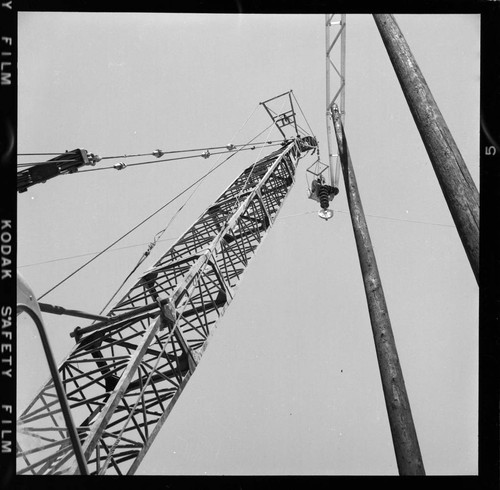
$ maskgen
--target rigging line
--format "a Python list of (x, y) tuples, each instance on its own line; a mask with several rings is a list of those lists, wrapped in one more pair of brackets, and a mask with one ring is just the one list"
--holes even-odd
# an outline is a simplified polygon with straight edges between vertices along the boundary
[(301, 130), (304, 134), (304, 135), (311, 134), (313, 137), (314, 135), (311, 130), (310, 132), (309, 130), (309, 132), (303, 128), (297, 123), (295, 124), (297, 124), (297, 128)]
[(118, 288), (106, 304), (102, 309), (99, 314), (101, 315), (106, 309), (117, 295), (122, 288), (125, 284), (140, 266), (147, 258), (156, 244), (178, 215), (181, 211), (191, 199), (201, 184), (201, 180), (196, 187), (184, 203), (183, 203), (172, 217), (164, 228), (154, 236), (153, 241), (149, 243), (147, 250), (144, 252), (135, 266), (122, 282)]
[[(405, 219), (386, 216), (374, 215), (369, 214), (365, 214), (366, 216), (376, 218), (396, 221), (407, 222), (411, 223), (424, 224), (444, 227), (455, 228), (455, 225), (451, 225), (440, 223), (431, 222), (414, 220)], [(338, 212), (346, 214), (350, 214), (349, 213), (348, 211), (336, 210)]]
[[(314, 133), (303, 111), (295, 95), (292, 90), (292, 95), (297, 104), (302, 115), (309, 129), (311, 136), (314, 136)], [(300, 127), (298, 124), (296, 125), (299, 127)]]
[(103, 313), (112, 301), (116, 296), (123, 286), (138, 268), (146, 258), (149, 253), (151, 249), (148, 246), (148, 250), (144, 253), (143, 254), (136, 265), (132, 270), (122, 282), (118, 288), (109, 300), (101, 310), (99, 314), (100, 315), (104, 314)]
[[(38, 301), (55, 289), (77, 273), (104, 253), (117, 243), (134, 231), (151, 218), (193, 187), (202, 180), (221, 166), (243, 149), (240, 149), (230, 155), (217, 165), (216, 165), (192, 184), (182, 191), (169, 201), (127, 232), (88, 261), (51, 288), (38, 298)], [(259, 137), (265, 130), (264, 130), (252, 139), (248, 144), (252, 143), (252, 141)]]
[[(174, 150), (168, 151), (161, 151), (164, 155), (168, 154), (187, 153), (196, 151), (211, 150), (227, 148), (228, 144), (223, 146), (206, 147), (194, 149)], [(101, 160), (111, 159), (134, 158), (153, 155), (151, 151), (147, 153), (129, 154), (118, 155), (114, 156), (107, 156), (101, 157), (100, 156)], [(41, 162), (18, 163), (17, 166), (21, 167), (33, 165), (40, 165), (48, 163), (48, 161), (39, 161)], [(270, 141), (256, 142), (255, 145), (268, 145), (277, 144), (281, 142), (277, 140), (275, 141)], [(57, 163), (63, 163), (72, 162), (75, 160), (58, 160)], [(235, 148), (239, 147), (243, 147), (247, 144), (238, 144), (233, 146)], [(20, 155), (44, 155), (43, 153), (36, 154), (35, 153), (31, 154), (17, 154)], [(61, 155), (65, 153), (65, 152), (61, 153), (51, 153), (46, 155)]]
[[(163, 229), (154, 236), (153, 241), (149, 243), (147, 250), (143, 254), (134, 268), (127, 276), (110, 299), (103, 308), (100, 313), (101, 315), (106, 309), (133, 274), (146, 259), (161, 237), (170, 226), (171, 224), (186, 205), (189, 202), (200, 186), (202, 181), (201, 180), (184, 203), (182, 204)], [(236, 131), (231, 140), (235, 139), (243, 129), (256, 111), (257, 107), (255, 107), (253, 111), (240, 128)], [(221, 157), (220, 156), (214, 164), (214, 167), (218, 163)], [(260, 134), (252, 139), (256, 139)], [(247, 145), (237, 145), (243, 147)]]
[[(59, 258), (40, 262), (22, 265), (18, 266), (18, 268), (24, 268), (36, 266), (56, 262), (78, 258), (97, 254), (100, 252), (89, 252), (87, 253), (81, 254)], [(148, 242), (145, 242), (137, 244), (120, 247), (116, 248), (110, 251), (113, 252), (130, 248), (138, 247), (148, 245)], [(171, 237), (163, 239), (156, 241), (161, 242), (168, 241), (172, 241), (177, 239), (177, 237)]]
[[(259, 106), (260, 105), (256, 105), (251, 113), (247, 118), (240, 128), (236, 131), (231, 139), (232, 140), (234, 140), (247, 124), (251, 118), (255, 113)], [(256, 137), (251, 140), (252, 141), (261, 135), (264, 132), (260, 132)], [(241, 146), (243, 147), (248, 145), (249, 143), (245, 144), (247, 145), (234, 145), (237, 146)], [(255, 145), (258, 144), (262, 144), (260, 143), (254, 143)], [(275, 143), (279, 143), (277, 142), (272, 142)]]
[(199, 182), (219, 167), (225, 163), (237, 153), (237, 151), (229, 156), (218, 165), (209, 171), (192, 184), (182, 191), (169, 201), (138, 224), (100, 252), (95, 256), (58, 283), (38, 298), (38, 300), (42, 299), (45, 296), (59, 286), (96, 259), (117, 243), (134, 231), (151, 218), (193, 187)]
[[(127, 165), (127, 169), (129, 167), (166, 162), (188, 159), (193, 158), (199, 158), (201, 155), (188, 155), (190, 156), (179, 157), (167, 159), (155, 160), (150, 161), (133, 163)], [(99, 168), (83, 170), (80, 170), (77, 174), (88, 172), (98, 171), (102, 170), (115, 169), (114, 167), (101, 167)], [(236, 150), (234, 154), (240, 151), (246, 151), (256, 149), (253, 147), (251, 148), (241, 148)], [(210, 155), (219, 155), (226, 154), (229, 152), (215, 152)], [(281, 143), (277, 143), (268, 146), (277, 146)], [(259, 148), (263, 148), (263, 146)]]
[(196, 191), (200, 187), (201, 181), (198, 185), (193, 191), (186, 201), (181, 205), (177, 211), (172, 217), (164, 228), (154, 236), (153, 241), (149, 243), (147, 250), (144, 252), (135, 266), (122, 282), (116, 291), (102, 309), (99, 314), (101, 315), (106, 309), (117, 295), (124, 285), (140, 266), (147, 258), (150, 254), (152, 250), (163, 234), (171, 224), (180, 212), (190, 200)]
[[(456, 226), (445, 224), (432, 222), (412, 220), (391, 217), (385, 216), (365, 214), (365, 216), (374, 218), (391, 220), (405, 222), (430, 225), (437, 226), (454, 228)], [(307, 212), (301, 213), (280, 217), (277, 218), (277, 220), (285, 219), (293, 217), (297, 217), (309, 214), (315, 214), (317, 211), (309, 211)], [(349, 211), (345, 211), (336, 209), (335, 211), (344, 214), (349, 214)]]
[(294, 217), (296, 217), (311, 214), (315, 214), (317, 213), (316, 209), (315, 211), (312, 211), (301, 213), (285, 216), (280, 217), (276, 218), (276, 220), (280, 220), (289, 218)]
[[(231, 141), (235, 139), (241, 132), (245, 127), (258, 108), (259, 106), (257, 105), (239, 129), (236, 131), (231, 139)], [(237, 145), (242, 147), (236, 151), (241, 151), (246, 149), (244, 147), (250, 144), (256, 139), (262, 135), (267, 129), (272, 127), (274, 125), (270, 123), (270, 125), (258, 134), (247, 143), (242, 145)], [(186, 202), (179, 210), (178, 213), (184, 207), (194, 194), (202, 183), (200, 182)], [(172, 221), (172, 219), (166, 227), (162, 231), (159, 236), (164, 233)], [(213, 164), (216, 165), (220, 158), (220, 156), (217, 161)], [(255, 148), (254, 145), (251, 149)], [(275, 144), (270, 146), (276, 146)], [(268, 132), (268, 137), (270, 134)], [(262, 152), (263, 145), (261, 149)], [(221, 154), (226, 152), (222, 152)]]
[[(200, 157), (202, 155), (188, 155), (190, 156), (172, 158), (170, 159), (152, 160), (147, 162), (143, 162), (133, 163), (126, 166), (129, 166), (141, 165), (149, 163), (155, 163)], [(19, 163), (16, 167), (25, 167), (41, 165), (51, 163), (50, 161), (45, 161), (43, 162)], [(275, 146), (281, 143), (279, 142), (262, 142), (260, 143), (255, 143), (255, 145), (260, 145)], [(125, 158), (130, 157), (148, 156), (152, 153), (146, 153), (146, 154), (128, 155), (122, 156)], [(83, 171), (89, 171), (110, 169), (115, 167), (100, 167), (96, 169), (86, 170)], [(59, 164), (62, 163), (70, 163), (75, 161), (73, 160), (59, 160), (55, 163)], [(229, 150), (222, 152), (215, 152), (210, 155), (215, 155), (226, 154), (230, 151), (235, 151), (233, 150)], [(101, 157), (101, 161), (107, 158), (123, 158), (119, 157)], [(184, 150), (180, 150), (175, 152), (169, 152), (167, 153), (180, 153)], [(245, 145), (237, 145), (243, 147), (247, 145)], [(209, 150), (212, 148), (207, 148), (205, 149)], [(167, 152), (163, 152), (166, 154)]]
[[(50, 263), (63, 261), (97, 254), (100, 252), (90, 252), (81, 254), (59, 258), (49, 260), (40, 262), (22, 265), (19, 265), (18, 268), (24, 268), (33, 267)], [(381, 216), (369, 215), (367, 214), (366, 216), (383, 219), (412, 222), (420, 224), (425, 224), (446, 227), (453, 227), (455, 226), (439, 223), (427, 222), (421, 221), (400, 219), (396, 218)], [(109, 252), (114, 252), (131, 248), (140, 247), (148, 244), (148, 242), (144, 242), (142, 243), (118, 247)], [(278, 217), (277, 220), (278, 220), (301, 216), (309, 214), (316, 214), (317, 211), (311, 211), (307, 212), (291, 215)], [(171, 237), (157, 240), (157, 242), (173, 241), (177, 239), (177, 237)], [(345, 214), (350, 214), (346, 211), (340, 210), (335, 210), (335, 212), (339, 212)]]
[[(201, 148), (178, 150), (162, 151), (163, 154), (169, 154), (186, 153), (198, 151), (211, 150), (222, 149), (227, 148), (228, 145), (222, 145), (220, 146), (210, 146)], [(135, 154), (129, 155), (127, 154), (115, 156), (107, 156), (101, 157), (102, 160), (109, 159), (127, 158), (134, 157), (147, 156), (152, 154), (150, 151), (149, 153)], [(278, 141), (267, 141), (263, 142), (259, 142), (254, 144), (267, 144), (278, 143)], [(235, 145), (231, 145), (236, 148), (241, 146), (245, 146), (245, 144), (239, 144)]]

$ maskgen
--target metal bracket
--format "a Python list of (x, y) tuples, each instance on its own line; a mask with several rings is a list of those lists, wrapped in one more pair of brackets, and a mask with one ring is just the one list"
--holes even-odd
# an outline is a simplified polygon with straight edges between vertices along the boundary
[[(265, 109), (284, 138), (290, 137), (286, 135), (282, 128), (289, 126), (294, 128), (295, 133), (292, 137), (298, 136), (298, 131), (296, 119), (296, 115), (291, 95), (293, 91), (289, 91), (260, 103)], [(280, 100), (281, 104), (277, 103), (276, 100)], [(288, 95), (288, 102), (286, 98)], [(286, 110), (282, 110), (286, 108)]]

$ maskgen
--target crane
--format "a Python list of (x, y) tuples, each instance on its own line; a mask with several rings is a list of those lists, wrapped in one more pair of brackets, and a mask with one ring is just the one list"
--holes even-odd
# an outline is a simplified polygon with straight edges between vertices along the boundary
[[(232, 298), (235, 284), (262, 238), (269, 228), (293, 181), (293, 173), (299, 158), (310, 150), (316, 151), (317, 143), (311, 136), (297, 137), (285, 140), (282, 148), (248, 168), (226, 191), (153, 267), (144, 273), (136, 284), (108, 315), (90, 326), (76, 329), (72, 335), (78, 343), (64, 362), (60, 370), (87, 461), (96, 475), (112, 471), (121, 474), (134, 472), (196, 367), (217, 322)], [(76, 472), (76, 463), (62, 445), (52, 439), (51, 448), (58, 447), (57, 454), (37, 459), (33, 450), (20, 451), (25, 472)], [(49, 383), (20, 418), (21, 426), (28, 436), (47, 429), (62, 432), (56, 427), (43, 425), (42, 421), (53, 423), (50, 401), (55, 393)], [(351, 164), (341, 120), (344, 114), (332, 100), (327, 108), (342, 150), (344, 168), (348, 170)], [(316, 186), (310, 196), (320, 201), (324, 219), (330, 219), (327, 200), (336, 190), (320, 193)], [(294, 118), (293, 110), (279, 115), (279, 127), (288, 125)], [(315, 175), (317, 184), (324, 185), (321, 171)], [(264, 166), (260, 175), (255, 169), (260, 165)], [(275, 174), (280, 165), (284, 172)]]
[[(318, 143), (313, 135), (298, 135), (293, 105), (286, 113), (275, 114), (270, 107), (273, 101), (291, 95), (286, 93), (262, 103), (285, 138), (281, 147), (245, 169), (153, 266), (146, 270), (120, 301), (104, 317), (85, 327), (77, 327), (70, 335), (75, 338), (75, 346), (58, 369), (81, 444), (82, 453), (91, 474), (134, 474), (196, 368), (218, 321), (234, 296), (234, 288), (265, 235), (272, 226), (283, 203), (295, 180), (295, 172), (300, 158), (317, 150)], [(24, 435), (18, 443), (18, 474), (74, 474), (80, 471), (60, 421), (53, 416), (54, 401), (58, 396), (52, 379), (39, 392), (18, 419), (18, 431)], [(46, 442), (39, 444), (37, 451), (29, 450), (42, 431), (46, 436)], [(286, 138), (283, 131), (291, 127), (295, 136)]]

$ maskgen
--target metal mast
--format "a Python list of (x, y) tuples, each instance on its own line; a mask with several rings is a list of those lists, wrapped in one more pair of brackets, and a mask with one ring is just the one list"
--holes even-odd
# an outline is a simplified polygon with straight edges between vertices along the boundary
[(336, 154), (336, 141), (334, 128), (330, 113), (334, 104), (339, 107), (342, 123), (345, 124), (345, 88), (346, 78), (345, 74), (346, 52), (346, 14), (325, 14), (325, 21), (326, 75), (326, 119), (327, 129), (328, 151), (330, 171), (334, 186), (338, 187), (340, 163), (340, 159), (338, 154)]
[[(316, 150), (317, 142), (312, 136), (296, 137), (285, 142), (283, 147), (247, 168), (157, 262), (137, 282), (109, 313), (110, 318), (76, 330), (72, 334), (78, 342), (59, 369), (90, 473), (134, 474), (200, 360), (218, 320), (232, 299), (234, 288), (262, 239), (274, 221), (295, 179), (295, 172), (299, 159), (309, 150)], [(70, 453), (55, 405), (57, 399), (53, 384), (47, 383), (18, 419), (18, 432), (24, 434), (18, 441), (17, 474), (38, 474), (77, 473), (77, 466)], [(32, 442), (41, 440), (43, 446), (36, 448)]]
[(328, 153), (328, 165), (320, 161), (318, 150), (318, 159), (306, 171), (312, 176), (308, 183), (309, 198), (319, 202), (321, 207), (318, 213), (319, 217), (326, 220), (332, 218), (334, 214), (333, 210), (329, 209), (329, 204), (339, 192), (338, 184), (340, 171), (340, 162), (339, 155), (335, 153), (336, 145), (334, 128), (329, 114), (333, 105), (341, 106), (342, 121), (345, 119), (345, 64), (346, 42), (346, 14), (337, 14), (325, 14), (326, 84), (326, 118)]

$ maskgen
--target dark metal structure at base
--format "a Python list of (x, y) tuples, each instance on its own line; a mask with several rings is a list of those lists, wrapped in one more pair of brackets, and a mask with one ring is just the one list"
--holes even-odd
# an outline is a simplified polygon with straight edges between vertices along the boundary
[(51, 159), (46, 162), (34, 164), (30, 167), (22, 170), (17, 173), (17, 190), (19, 193), (26, 192), (29, 187), (40, 183), (44, 183), (49, 180), (60, 175), (75, 173), (83, 166), (89, 165), (94, 166), (101, 158), (93, 154), (89, 154), (85, 149), (76, 149), (71, 151), (66, 152)]

